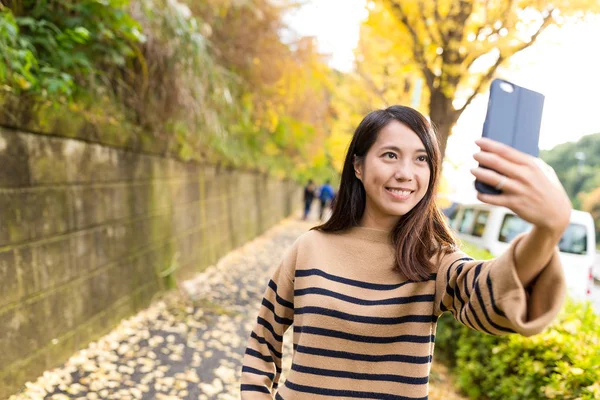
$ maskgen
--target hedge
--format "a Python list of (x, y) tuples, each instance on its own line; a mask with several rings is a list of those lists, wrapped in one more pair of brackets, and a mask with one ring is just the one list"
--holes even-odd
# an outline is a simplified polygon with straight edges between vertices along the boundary
[(600, 316), (595, 313), (590, 303), (577, 302), (568, 299), (562, 311), (552, 325), (542, 333), (529, 338), (514, 334), (500, 337), (483, 334), (468, 328), (458, 322), (447, 312), (438, 321), (435, 360), (444, 362), (452, 369), (458, 388), (472, 399), (506, 400), (553, 399), (600, 399)]

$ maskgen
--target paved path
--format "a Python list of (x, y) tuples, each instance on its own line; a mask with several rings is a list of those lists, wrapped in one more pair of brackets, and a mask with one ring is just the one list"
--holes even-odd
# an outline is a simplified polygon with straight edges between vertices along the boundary
[[(168, 294), (157, 300), (147, 309), (124, 321), (108, 335), (76, 354), (64, 365), (46, 373), (36, 381), (27, 384), (27, 389), (9, 399), (144, 399), (238, 399), (241, 363), (250, 331), (254, 327), (255, 319), (269, 277), (287, 249), (300, 234), (315, 224), (288, 220), (245, 246), (229, 254), (217, 264), (190, 281), (183, 283), (181, 292)], [(458, 399), (442, 369), (432, 373), (431, 400)], [(284, 338), (284, 380), (291, 363), (291, 346), (293, 330), (289, 329)]]

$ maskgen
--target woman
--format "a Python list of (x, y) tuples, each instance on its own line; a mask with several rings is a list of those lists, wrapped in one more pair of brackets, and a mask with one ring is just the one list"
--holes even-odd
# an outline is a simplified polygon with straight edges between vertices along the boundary
[[(553, 319), (561, 307), (565, 292), (564, 280), (556, 246), (569, 221), (571, 205), (563, 188), (555, 177), (548, 177), (534, 158), (499, 143), (483, 139), (476, 142), (481, 149), (474, 157), (480, 164), (491, 169), (476, 168), (471, 171), (477, 179), (504, 191), (499, 195), (478, 195), (479, 201), (507, 207), (534, 226), (531, 231), (516, 238), (504, 254), (491, 261), (475, 261), (460, 251), (434, 200), (440, 165), (440, 153), (434, 130), (422, 115), (409, 107), (394, 106), (368, 114), (356, 129), (346, 157), (339, 190), (332, 216), (327, 222), (302, 235), (289, 250), (269, 282), (244, 358), (241, 382), (242, 399), (319, 399), (324, 398), (426, 399), (435, 337), (436, 322), (441, 313), (449, 310), (457, 320), (476, 330), (495, 335), (517, 333), (528, 336), (541, 332)], [(281, 366), (282, 334), (294, 323), (294, 353), (291, 371), (284, 385), (278, 389)]]

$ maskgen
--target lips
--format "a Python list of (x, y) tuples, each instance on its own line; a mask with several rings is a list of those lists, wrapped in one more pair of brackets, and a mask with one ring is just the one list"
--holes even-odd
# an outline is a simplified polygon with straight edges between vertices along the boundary
[(407, 195), (412, 193), (414, 191), (409, 189), (403, 188), (398, 188), (386, 187), (385, 189), (393, 193), (401, 194), (405, 194)]
[(408, 198), (414, 191), (408, 189), (402, 188), (395, 188), (385, 187), (386, 191), (391, 194), (394, 198), (400, 200), (404, 200)]

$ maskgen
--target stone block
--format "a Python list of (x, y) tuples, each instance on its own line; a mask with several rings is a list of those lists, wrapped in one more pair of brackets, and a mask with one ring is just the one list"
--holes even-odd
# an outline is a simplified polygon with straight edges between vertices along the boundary
[(159, 266), (158, 255), (160, 251), (152, 248), (140, 254), (139, 255), (134, 262), (135, 267), (136, 279), (135, 277), (136, 286), (139, 288), (150, 280), (154, 280), (157, 279), (157, 275), (156, 271)]
[(70, 236), (71, 260), (71, 266), (73, 273), (77, 276), (82, 276), (96, 268), (95, 257), (95, 235), (94, 231), (84, 231)]
[(53, 368), (58, 366), (66, 361), (80, 349), (78, 346), (77, 340), (76, 331), (72, 332), (54, 340), (48, 345), (44, 352), (46, 357), (48, 368)]
[(74, 330), (83, 320), (86, 299), (81, 297), (81, 293), (76, 284), (61, 289), (53, 291), (44, 296), (46, 315), (43, 321), (38, 322), (44, 326), (44, 333), (45, 331), (44, 341), (49, 343), (53, 340), (58, 338)]
[(124, 185), (118, 185), (111, 188), (112, 193), (111, 198), (111, 202), (110, 206), (112, 219), (118, 220), (128, 218), (132, 215), (131, 211), (131, 191), (128, 186)]
[(76, 272), (71, 265), (71, 260), (70, 239), (69, 237), (33, 245), (28, 245), (18, 251), (21, 252), (32, 252), (32, 257), (35, 280), (35, 292), (43, 291), (49, 288), (66, 282), (76, 277)]
[(24, 384), (28, 381), (36, 379), (36, 377), (40, 376), (49, 368), (47, 352), (43, 351), (30, 358), (19, 363), (15, 363), (9, 366), (7, 365), (2, 365), (3, 370), (0, 370), (0, 398), (5, 399), (22, 389)]
[(89, 183), (113, 181), (118, 180), (120, 171), (119, 162), (118, 150), (112, 148), (99, 145), (80, 142), (71, 139), (65, 148), (65, 154), (67, 154), (68, 173), (69, 181), (75, 183)]
[(0, 129), (0, 187), (25, 187), (31, 185), (31, 173), (28, 162), (29, 156), (27, 142), (27, 135), (10, 130)]
[(70, 139), (62, 139), (38, 135), (27, 135), (27, 142), (29, 150), (29, 166), (32, 184), (40, 184), (63, 183), (68, 181), (68, 177), (67, 168), (68, 170), (66, 147)]
[(157, 181), (153, 181), (151, 185), (150, 197), (146, 199), (150, 206), (147, 211), (150, 212), (159, 212), (161, 213), (168, 212), (173, 204), (175, 203), (177, 197), (176, 194), (172, 193), (172, 187), (167, 180), (159, 180)]
[(0, 252), (0, 308), (7, 304), (9, 304), (18, 300), (20, 296), (19, 285), (19, 274), (15, 259), (14, 250), (8, 250)]
[(91, 187), (85, 186), (79, 187), (71, 188), (69, 192), (73, 206), (72, 210), (73, 214), (73, 221), (74, 227), (78, 230), (97, 226), (113, 220), (114, 219), (113, 210), (113, 188), (109, 186), (103, 187)]
[(125, 296), (129, 295), (135, 291), (136, 273), (136, 268), (135, 261), (131, 258), (118, 263), (118, 265), (107, 272), (111, 283), (110, 288), (111, 291), (110, 298), (113, 302)]
[(94, 242), (93, 246), (95, 259), (96, 268), (101, 268), (115, 259), (115, 252), (113, 247), (114, 241), (114, 228), (111, 224), (100, 228), (95, 229), (93, 234), (94, 236)]
[(111, 282), (109, 272), (107, 269), (103, 269), (81, 282), (81, 288), (83, 289), (82, 298), (85, 306), (82, 313), (86, 321), (106, 309), (106, 308), (111, 302), (111, 290), (110, 286)]
[(130, 215), (134, 216), (145, 215), (149, 215), (152, 211), (152, 199), (153, 191), (152, 184), (148, 182), (144, 183), (140, 183), (132, 184), (130, 188), (130, 197), (131, 201), (130, 210)]
[(31, 227), (28, 222), (26, 213), (27, 197), (27, 192), (23, 191), (8, 191), (6, 192), (0, 191), (0, 247), (25, 241), (29, 239), (31, 235)]
[(0, 325), (2, 328), (2, 335), (0, 335), (0, 366), (7, 366), (30, 355), (43, 346), (46, 337), (44, 324), (40, 321), (44, 321), (46, 316), (46, 303), (41, 299), (30, 303), (12, 308), (0, 315)]
[(36, 269), (37, 263), (37, 253), (33, 251), (32, 246), (22, 246), (14, 249), (15, 257), (15, 265), (19, 275), (19, 289), (21, 297), (27, 297), (39, 291), (38, 277)]
[(120, 222), (112, 225), (113, 230), (112, 241), (112, 254), (114, 260), (120, 260), (136, 252), (136, 247), (134, 242), (135, 232), (133, 223), (129, 221), (125, 222)]
[(132, 226), (132, 237), (130, 238), (132, 249), (132, 251), (137, 251), (141, 248), (147, 246), (152, 243), (152, 218), (148, 217), (146, 218), (139, 218), (131, 222)]

